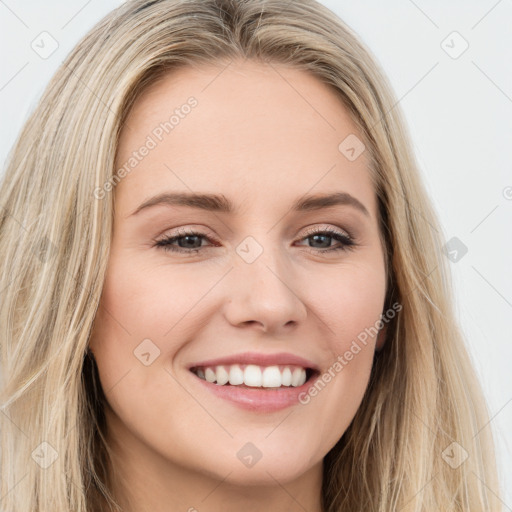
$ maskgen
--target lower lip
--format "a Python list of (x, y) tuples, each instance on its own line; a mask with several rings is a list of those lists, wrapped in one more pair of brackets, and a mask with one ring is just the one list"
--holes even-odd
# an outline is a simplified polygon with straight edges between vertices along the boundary
[(316, 377), (312, 377), (301, 386), (295, 387), (283, 387), (279, 389), (271, 390), (267, 390), (260, 388), (249, 388), (237, 386), (225, 385), (219, 385), (209, 382), (198, 377), (191, 372), (194, 378), (214, 394), (234, 404), (243, 409), (260, 412), (271, 412), (281, 410), (299, 403), (300, 397), (306, 395), (309, 388), (314, 384)]

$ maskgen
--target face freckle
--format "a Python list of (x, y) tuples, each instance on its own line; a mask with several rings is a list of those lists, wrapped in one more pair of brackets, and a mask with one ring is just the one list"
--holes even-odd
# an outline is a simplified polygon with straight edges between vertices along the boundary
[[(180, 474), (222, 479), (231, 472), (232, 483), (272, 485), (269, 474), (279, 474), (283, 482), (296, 482), (321, 470), (321, 460), (345, 432), (360, 405), (368, 383), (377, 337), (373, 334), (361, 342), (360, 334), (375, 325), (383, 311), (386, 288), (384, 252), (380, 240), (378, 210), (365, 151), (353, 158), (358, 146), (339, 146), (350, 136), (349, 145), (362, 140), (348, 112), (333, 90), (308, 73), (280, 65), (249, 62), (234, 62), (219, 76), (219, 67), (185, 68), (172, 72), (148, 88), (135, 102), (121, 134), (115, 168), (120, 169), (171, 114), (193, 96), (198, 104), (181, 112), (178, 123), (155, 144), (111, 191), (115, 196), (114, 230), (106, 278), (91, 344), (109, 405), (107, 412), (112, 444), (128, 480), (143, 472), (168, 485), (184, 485)], [(263, 384), (242, 384), (240, 399), (222, 395), (219, 384), (210, 383), (199, 374), (221, 365), (230, 378), (266, 379), (266, 383), (281, 382), (279, 390), (266, 390)], [(285, 368), (307, 370), (306, 388), (328, 371), (335, 376), (301, 402), (289, 396), (295, 386), (283, 383)], [(243, 464), (243, 447), (260, 461), (250, 469)], [(269, 404), (261, 393), (274, 393), (278, 403)]]

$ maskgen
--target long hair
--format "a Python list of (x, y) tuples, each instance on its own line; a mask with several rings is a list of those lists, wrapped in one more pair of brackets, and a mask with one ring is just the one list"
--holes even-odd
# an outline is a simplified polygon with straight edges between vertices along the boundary
[(499, 511), (498, 479), (492, 433), (486, 425), (490, 415), (457, 322), (447, 258), (443, 255), (441, 229), (420, 177), (407, 129), (392, 89), (371, 53), (339, 18), (315, 0), (130, 0), (110, 13), (83, 38), (58, 69), (21, 132), (9, 156), (0, 192), (0, 333), (2, 396), (0, 423), (2, 440), (1, 509), (9, 512), (117, 510), (110, 488), (110, 451), (105, 439), (105, 396), (98, 379), (97, 368), (87, 349), (103, 286), (112, 235), (114, 193), (99, 196), (96, 192), (113, 178), (118, 139), (131, 106), (145, 87), (175, 68), (215, 63), (225, 67), (239, 58), (293, 66), (314, 75), (336, 93), (360, 131), (369, 159), (368, 168), (378, 200), (380, 231), (386, 246), (388, 289), (386, 308), (398, 302), (403, 307), (388, 326), (386, 345), (375, 357), (368, 387), (351, 425), (324, 459), (323, 504), (325, 512), (354, 512)]

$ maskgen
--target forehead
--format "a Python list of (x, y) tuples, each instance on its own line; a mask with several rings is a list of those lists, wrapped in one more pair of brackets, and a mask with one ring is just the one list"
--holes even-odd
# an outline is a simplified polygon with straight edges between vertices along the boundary
[(376, 216), (376, 204), (365, 151), (356, 159), (349, 159), (343, 149), (346, 145), (343, 141), (361, 137), (347, 110), (335, 91), (307, 72), (286, 66), (248, 61), (235, 62), (226, 65), (186, 67), (172, 71), (150, 86), (136, 101), (122, 130), (116, 161), (116, 171), (123, 167), (128, 171), (115, 189), (117, 209), (126, 214), (152, 195), (164, 192), (222, 193), (241, 209), (255, 207), (274, 209), (293, 203), (302, 195), (345, 192), (357, 197), (369, 210), (372, 217)]

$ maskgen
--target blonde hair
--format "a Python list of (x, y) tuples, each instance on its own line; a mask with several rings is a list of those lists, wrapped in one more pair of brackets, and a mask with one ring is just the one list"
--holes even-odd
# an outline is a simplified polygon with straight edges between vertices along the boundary
[[(135, 0), (126, 2), (98, 23), (63, 62), (25, 125), (11, 153), (0, 191), (0, 288), (3, 292), (0, 308), (2, 391), (1, 435), (2, 439), (1, 510), (16, 512), (57, 510), (92, 511), (117, 508), (109, 490), (109, 447), (105, 442), (104, 393), (98, 382), (97, 368), (86, 352), (101, 293), (109, 254), (114, 206), (112, 193), (98, 200), (92, 192), (112, 178), (118, 139), (129, 109), (147, 85), (180, 66), (210, 64), (226, 65), (238, 58), (293, 66), (311, 73), (335, 91), (357, 125), (365, 145), (380, 212), (380, 225), (388, 260), (388, 290), (386, 308), (398, 302), (403, 306), (389, 326), (383, 350), (376, 355), (369, 386), (353, 422), (324, 460), (323, 503), (326, 512), (500, 511), (496, 491), (499, 485), (487, 408), (455, 317), (449, 271), (441, 246), (440, 227), (422, 184), (404, 122), (391, 88), (370, 52), (338, 17), (315, 0)], [(447, 462), (446, 450), (469, 456), (457, 468)]]

